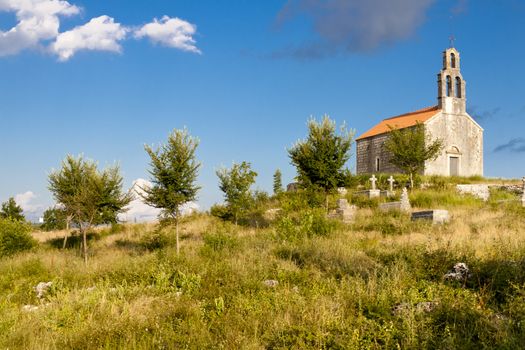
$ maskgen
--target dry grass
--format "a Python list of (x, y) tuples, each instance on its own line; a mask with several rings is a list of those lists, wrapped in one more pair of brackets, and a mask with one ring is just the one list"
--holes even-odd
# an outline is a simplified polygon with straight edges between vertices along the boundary
[[(444, 226), (412, 224), (407, 217), (393, 215), (379, 218), (379, 213), (372, 209), (360, 209), (355, 225), (341, 225), (330, 235), (288, 240), (276, 235), (276, 227), (261, 229), (239, 227), (206, 215), (196, 215), (181, 224), (181, 255), (177, 257), (172, 241), (159, 248), (145, 249), (142, 242), (157, 229), (154, 225), (126, 225), (112, 233), (101, 228), (99, 238), (90, 241), (90, 261), (85, 266), (76, 247), (63, 250), (52, 245), (53, 239), (63, 238), (63, 232), (34, 233), (41, 243), (37, 249), (0, 262), (0, 335), (0, 348), (22, 349), (171, 348), (244, 348), (248, 349), (307, 348), (389, 349), (458, 348), (518, 348), (525, 338), (525, 330), (519, 327), (525, 314), (525, 213), (513, 207), (477, 203), (473, 206), (458, 199), (440, 196), (448, 200), (441, 204), (452, 212), (452, 222)], [(460, 258), (470, 266), (474, 277), (466, 284), (445, 282), (442, 277)], [(411, 306), (427, 301), (439, 302), (439, 308), (428, 314), (411, 309), (402, 317), (392, 315), (391, 308), (401, 302)], [(32, 289), (39, 281), (54, 281), (55, 287), (43, 301), (37, 300)], [(38, 305), (39, 309), (33, 313), (21, 311), (22, 305)], [(378, 224), (391, 224), (393, 234), (384, 234)], [(276, 288), (265, 287), (263, 281), (269, 279), (280, 281)], [(173, 236), (172, 229), (164, 229), (164, 235)]]

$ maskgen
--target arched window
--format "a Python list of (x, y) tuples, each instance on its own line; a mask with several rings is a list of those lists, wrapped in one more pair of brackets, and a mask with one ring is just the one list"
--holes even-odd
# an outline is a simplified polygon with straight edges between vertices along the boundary
[(462, 96), (462, 84), (460, 76), (455, 78), (456, 82), (455, 91), (455, 95), (457, 98), (461, 98)]
[(454, 53), (451, 53), (451, 68), (456, 68), (456, 57)]
[(378, 172), (380, 171), (380, 158), (378, 157), (376, 157), (375, 171)]
[(452, 81), (450, 76), (447, 76), (446, 79), (446, 96), (449, 97), (451, 96), (452, 88)]

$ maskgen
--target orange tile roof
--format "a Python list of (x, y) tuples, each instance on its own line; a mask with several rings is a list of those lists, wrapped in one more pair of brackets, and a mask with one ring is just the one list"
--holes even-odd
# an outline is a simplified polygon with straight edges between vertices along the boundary
[(356, 140), (360, 140), (366, 138), (390, 132), (389, 126), (396, 128), (401, 129), (416, 125), (418, 121), (419, 122), (424, 123), (438, 113), (439, 109), (438, 106), (433, 106), (416, 111), (385, 119), (379, 123), (357, 138)]

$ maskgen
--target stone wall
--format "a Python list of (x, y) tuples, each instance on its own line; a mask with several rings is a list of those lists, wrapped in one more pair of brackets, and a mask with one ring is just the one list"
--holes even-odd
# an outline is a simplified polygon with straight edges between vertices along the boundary
[[(425, 124), (428, 132), (432, 135), (432, 138), (439, 138), (444, 140), (444, 148), (441, 154), (435, 161), (427, 162), (425, 170), (425, 175), (450, 175), (450, 156), (455, 156), (459, 157), (459, 175), (464, 176), (483, 175), (483, 130), (468, 114), (462, 115), (455, 115), (442, 113), (434, 117)], [(451, 152), (453, 148), (459, 150), (458, 154)]]
[[(386, 173), (402, 173), (399, 169), (391, 164), (390, 165), (391, 154), (387, 151), (383, 145), (388, 138), (388, 134), (382, 134), (375, 136), (357, 141), (356, 150), (356, 173), (359, 174)], [(378, 156), (380, 162), (379, 171), (376, 171), (376, 160)]]
[[(462, 115), (455, 115), (440, 113), (425, 123), (427, 132), (434, 138), (441, 138), (444, 142), (444, 148), (436, 160), (426, 163), (424, 173), (426, 175), (450, 175), (450, 156), (459, 157), (459, 176), (483, 175), (483, 130), (468, 114)], [(388, 137), (387, 133), (356, 141), (356, 174), (388, 173), (402, 173), (398, 168), (390, 164), (391, 155), (383, 146)], [(376, 160), (379, 156), (380, 164), (379, 171), (376, 171)]]
[(456, 190), (461, 194), (470, 194), (476, 197), (485, 201), (487, 201), (490, 197), (489, 185), (485, 184), (459, 184), (457, 185), (456, 186)]

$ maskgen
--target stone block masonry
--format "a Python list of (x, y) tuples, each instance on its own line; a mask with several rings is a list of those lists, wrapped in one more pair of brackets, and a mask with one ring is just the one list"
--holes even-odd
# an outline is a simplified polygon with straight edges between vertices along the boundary
[(489, 185), (485, 184), (470, 184), (462, 185), (464, 184), (459, 184), (456, 186), (456, 190), (461, 194), (469, 194), (474, 196), (485, 201), (487, 201), (490, 197)]

